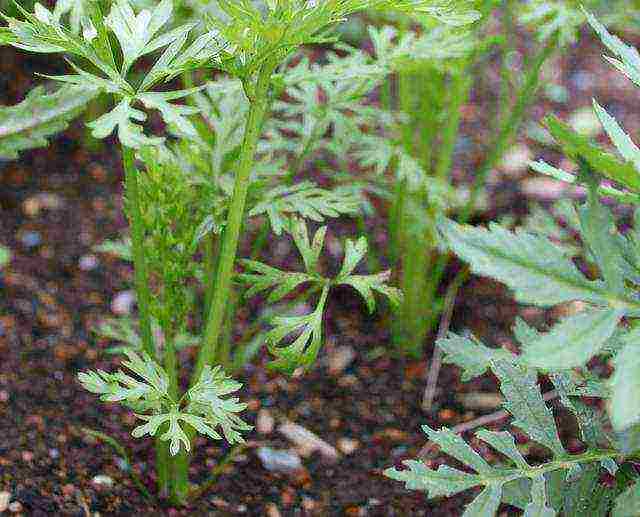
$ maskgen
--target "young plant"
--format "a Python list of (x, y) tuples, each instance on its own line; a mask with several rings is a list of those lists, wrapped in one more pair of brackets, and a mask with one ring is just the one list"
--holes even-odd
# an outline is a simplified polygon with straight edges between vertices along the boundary
[[(638, 348), (640, 237), (638, 225), (624, 234), (617, 229), (613, 215), (599, 198), (604, 195), (638, 206), (640, 150), (611, 115), (594, 102), (595, 111), (622, 158), (617, 157), (585, 139), (552, 117), (547, 123), (551, 132), (570, 157), (580, 165), (577, 177), (543, 163), (534, 164), (534, 168), (569, 182), (580, 182), (588, 188), (587, 201), (576, 208), (577, 223), (587, 259), (596, 266), (601, 276), (595, 280), (584, 275), (574, 262), (568, 248), (554, 244), (545, 236), (520, 230), (513, 232), (494, 223), (485, 229), (462, 225), (443, 219), (438, 228), (451, 249), (470, 265), (472, 271), (507, 284), (519, 302), (544, 307), (580, 300), (585, 308), (561, 321), (545, 334), (518, 320), (513, 331), (521, 353), (486, 346), (474, 338), (451, 334), (438, 342), (446, 360), (462, 368), (465, 381), (491, 370), (500, 383), (506, 409), (514, 418), (512, 424), (549, 451), (550, 459), (534, 464), (526, 460), (510, 433), (479, 430), (475, 436), (503, 455), (508, 462), (493, 467), (456, 434), (444, 427), (440, 432), (424, 427), (429, 437), (441, 450), (476, 472), (470, 473), (442, 465), (436, 472), (420, 461), (406, 461), (406, 469), (388, 469), (388, 476), (406, 482), (408, 488), (426, 491), (431, 497), (450, 496), (477, 486), (483, 489), (467, 507), (464, 515), (495, 516), (502, 502), (520, 508), (527, 515), (628, 515), (636, 515), (640, 504), (640, 479), (633, 465), (640, 457), (640, 354)], [(640, 87), (640, 59), (637, 51), (609, 33), (595, 17), (587, 15), (590, 23), (614, 57), (605, 58)], [(576, 420), (585, 452), (570, 454), (560, 440), (554, 417), (544, 400), (555, 396)], [(545, 375), (556, 389), (542, 397), (537, 376)], [(605, 379), (602, 368), (594, 368), (594, 358), (612, 363), (614, 373)], [(605, 485), (599, 481), (604, 471), (610, 473), (612, 481)], [(613, 181), (616, 186), (601, 183), (602, 178)], [(600, 400), (599, 404), (589, 403), (585, 398)]]
[[(202, 29), (194, 22), (178, 23), (170, 0), (139, 9), (128, 0), (104, 2), (58, 0), (53, 12), (36, 2), (33, 13), (16, 4), (19, 17), (2, 15), (8, 26), (0, 28), (0, 42), (29, 52), (66, 55), (72, 74), (49, 77), (65, 86), (53, 95), (38, 89), (17, 107), (0, 109), (0, 151), (11, 158), (20, 151), (41, 145), (83, 108), (66, 93), (76, 93), (76, 100), (107, 96), (114, 108), (88, 124), (95, 138), (118, 136), (125, 175), (125, 206), (131, 229), (131, 240), (118, 248), (133, 260), (139, 319), (139, 341), (129, 338), (123, 369), (113, 374), (102, 371), (80, 373), (80, 383), (105, 401), (123, 403), (145, 422), (134, 429), (133, 436), (155, 436), (159, 491), (177, 505), (202, 492), (189, 486), (188, 463), (195, 433), (232, 443), (242, 441), (241, 432), (250, 429), (237, 415), (245, 406), (230, 395), (241, 387), (220, 369), (219, 346), (224, 329), (242, 226), (252, 201), (251, 216), (267, 215), (275, 232), (291, 231), (306, 264), (304, 280), (323, 290), (316, 309), (310, 316), (276, 319), (267, 339), (278, 365), (290, 371), (298, 365), (309, 366), (321, 343), (322, 313), (331, 285), (351, 284), (374, 309), (373, 290), (397, 299), (397, 292), (385, 284), (389, 274), (357, 275), (353, 271), (366, 252), (366, 241), (348, 242), (342, 270), (334, 280), (323, 277), (316, 268), (324, 229), (309, 243), (303, 223), (288, 220), (292, 214), (319, 220), (353, 210), (353, 193), (338, 194), (306, 184), (275, 186), (253, 199), (251, 189), (280, 167), (261, 161), (261, 153), (270, 154), (269, 142), (284, 144), (285, 138), (261, 138), (269, 129), (270, 112), (283, 88), (295, 86), (296, 76), (283, 73), (292, 54), (303, 45), (330, 42), (329, 30), (349, 15), (367, 9), (420, 12), (439, 20), (460, 23), (475, 18), (473, 11), (457, 9), (462, 2), (443, 0), (268, 0), (264, 2), (220, 0)], [(177, 344), (194, 310), (189, 285), (198, 278), (206, 282), (205, 320), (188, 389), (182, 390)], [(216, 96), (216, 84), (175, 90), (155, 89), (181, 76), (188, 83), (193, 73), (205, 68), (214, 69), (236, 80), (224, 86), (234, 88), (242, 101), (232, 108)], [(291, 284), (279, 284), (263, 263), (247, 262), (254, 288), (274, 285), (279, 296)], [(157, 111), (176, 141), (167, 142), (142, 130), (147, 114), (143, 109)], [(206, 245), (204, 266), (193, 259), (204, 238), (217, 233), (219, 249), (215, 254)], [(206, 86), (212, 109), (202, 121), (192, 119), (203, 107), (199, 94)], [(280, 346), (289, 333), (303, 332), (291, 346)], [(149, 70), (142, 70), (141, 59), (158, 56)], [(336, 66), (329, 70), (344, 75), (346, 69)], [(300, 273), (282, 276), (297, 281)], [(141, 171), (136, 164), (138, 157), (145, 165)], [(102, 9), (108, 3), (112, 4), (106, 16)], [(154, 337), (154, 321), (160, 332)]]

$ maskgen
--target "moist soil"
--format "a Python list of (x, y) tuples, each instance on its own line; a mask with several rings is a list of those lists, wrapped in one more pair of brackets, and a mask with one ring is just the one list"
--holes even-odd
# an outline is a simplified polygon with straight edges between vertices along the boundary
[[(0, 492), (10, 493), (9, 513), (28, 515), (239, 515), (458, 516), (472, 494), (434, 502), (382, 476), (383, 469), (415, 456), (426, 441), (420, 425), (453, 426), (498, 409), (496, 382), (490, 375), (463, 385), (455, 368), (443, 366), (432, 412), (420, 408), (433, 339), (429, 338), (422, 361), (395, 356), (388, 330), (390, 323), (386, 306), (371, 317), (351, 290), (339, 290), (332, 298), (324, 328), (326, 341), (319, 364), (308, 374), (288, 378), (268, 371), (264, 353), (237, 375), (244, 384), (241, 397), (250, 404), (244, 417), (255, 426), (258, 413), (263, 420), (249, 437), (249, 444), (228, 463), (214, 485), (191, 508), (179, 509), (143, 497), (131, 481), (127, 465), (109, 446), (86, 435), (84, 428), (96, 429), (113, 437), (135, 456), (132, 467), (153, 492), (152, 442), (129, 437), (135, 418), (117, 406), (101, 404), (76, 381), (77, 371), (92, 368), (114, 369), (118, 359), (104, 351), (114, 344), (97, 338), (90, 330), (104, 318), (131, 309), (126, 300), (133, 281), (130, 265), (94, 251), (93, 246), (122, 235), (127, 225), (122, 213), (122, 175), (115, 142), (92, 143), (79, 121), (45, 149), (24, 153), (18, 161), (0, 163), (0, 242), (13, 250), (13, 261), (0, 275)], [(568, 100), (560, 104), (543, 95), (528, 115), (535, 122), (551, 111), (566, 119), (579, 108), (588, 107), (594, 96), (634, 134), (638, 128), (636, 91), (602, 61), (600, 45), (588, 35), (555, 62), (547, 79), (566, 88)], [(487, 279), (471, 278), (459, 292), (452, 320), (453, 330), (469, 329), (489, 343), (512, 346), (510, 329), (517, 315), (542, 328), (571, 308), (544, 311), (515, 305), (503, 287)], [(522, 165), (515, 171), (505, 166), (490, 177), (487, 207), (478, 223), (506, 216), (520, 220), (532, 199), (548, 202), (563, 194), (553, 183), (537, 178)], [(464, 108), (461, 152), (457, 154), (455, 176), (463, 184), (483, 157), (483, 145), (490, 139), (486, 123), (492, 80), (476, 87), (472, 102)], [(302, 468), (287, 473), (269, 472), (256, 454), (259, 448), (290, 449), (293, 445), (278, 429), (284, 418), (307, 429), (338, 450), (339, 458), (317, 452), (302, 455)], [(32, 72), (59, 73), (59, 64), (1, 48), (0, 53), (0, 104), (17, 103), (34, 84)], [(191, 481), (202, 482), (229, 451), (224, 445), (200, 439), (191, 468)], [(296, 254), (286, 242), (265, 250), (263, 261), (297, 264)], [(373, 249), (385, 250), (384, 219), (368, 221)], [(556, 164), (560, 157), (522, 134), (519, 143)], [(352, 221), (332, 222), (330, 240), (358, 233)], [(258, 312), (251, 304), (240, 310), (235, 336), (239, 336)], [(563, 438), (570, 448), (580, 448), (571, 420), (561, 418)], [(336, 361), (353, 351), (353, 360), (336, 372)], [(434, 452), (427, 461), (434, 468), (446, 459)], [(194, 359), (188, 350), (180, 358), (185, 365)], [(269, 430), (269, 415), (275, 419), (275, 429)]]

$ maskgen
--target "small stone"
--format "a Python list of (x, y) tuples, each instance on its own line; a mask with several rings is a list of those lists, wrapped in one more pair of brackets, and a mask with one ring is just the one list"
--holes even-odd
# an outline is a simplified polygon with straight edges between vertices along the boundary
[(112, 312), (118, 315), (127, 315), (131, 313), (135, 302), (135, 295), (132, 290), (128, 290), (117, 293), (113, 300), (112, 299), (111, 308)]
[(21, 455), (23, 461), (28, 463), (32, 461), (34, 459), (34, 455), (33, 452), (29, 451), (23, 451)]
[(288, 450), (278, 450), (267, 447), (260, 447), (256, 453), (266, 469), (273, 472), (281, 472), (290, 473), (300, 469), (303, 467), (300, 457), (295, 452)]
[(281, 513), (277, 506), (273, 503), (268, 503), (266, 506), (266, 516), (269, 517), (281, 517)]
[(30, 248), (36, 247), (40, 245), (42, 241), (42, 238), (39, 232), (33, 231), (27, 231), (21, 234), (20, 240), (25, 247)]
[(50, 449), (49, 450), (49, 456), (51, 459), (55, 459), (59, 458), (60, 454), (59, 450), (56, 448), (52, 448)]
[(336, 461), (340, 455), (334, 446), (329, 444), (314, 433), (295, 423), (288, 421), (280, 426), (278, 430), (283, 435), (295, 445), (297, 450), (301, 455), (306, 457), (316, 452), (320, 453), (325, 459), (332, 461)]
[(550, 201), (556, 200), (563, 196), (568, 186), (563, 182), (550, 178), (539, 176), (541, 177), (531, 177), (522, 182), (521, 189), (524, 194), (528, 196)]
[(592, 107), (590, 105), (579, 109), (570, 115), (568, 122), (573, 129), (580, 134), (587, 137), (593, 138), (599, 135), (602, 131), (602, 126)]
[(18, 501), (13, 501), (15, 502), (10, 503), (8, 507), (9, 511), (13, 513), (17, 513), (22, 512), (23, 508), (22, 504)]
[(114, 482), (112, 478), (108, 476), (104, 475), (97, 475), (92, 479), (92, 483), (98, 486), (110, 487), (113, 486)]
[(523, 144), (517, 144), (510, 148), (505, 154), (502, 160), (502, 169), (507, 173), (512, 175), (527, 170), (529, 161), (533, 158), (533, 153), (529, 147)]
[(256, 431), (261, 434), (266, 435), (270, 434), (273, 432), (275, 425), (275, 420), (272, 414), (269, 410), (265, 409), (261, 409), (258, 413), (256, 420)]
[(65, 484), (62, 488), (62, 492), (65, 497), (68, 498), (72, 497), (76, 492), (76, 487), (72, 484)]
[(328, 358), (328, 367), (330, 375), (338, 375), (344, 371), (354, 360), (356, 357), (356, 353), (352, 346), (340, 346), (331, 353)]
[(320, 505), (319, 504), (316, 500), (310, 498), (305, 496), (302, 499), (301, 505), (303, 509), (307, 512), (312, 512), (318, 510)]
[(484, 409), (488, 410), (496, 408), (502, 404), (504, 400), (501, 395), (494, 393), (475, 392), (471, 393), (459, 394), (457, 397), (458, 401), (466, 408), (477, 409)]
[(343, 437), (345, 438), (340, 438), (337, 442), (337, 446), (340, 451), (346, 455), (349, 455), (355, 452), (360, 446), (360, 442), (354, 439)]
[(1, 493), (0, 491), (0, 513), (5, 511), (8, 509), (10, 500), (11, 498), (11, 493), (6, 491), (2, 491)]
[(98, 258), (92, 254), (88, 254), (83, 256), (79, 260), (79, 268), (83, 271), (90, 271), (94, 269), (98, 266)]

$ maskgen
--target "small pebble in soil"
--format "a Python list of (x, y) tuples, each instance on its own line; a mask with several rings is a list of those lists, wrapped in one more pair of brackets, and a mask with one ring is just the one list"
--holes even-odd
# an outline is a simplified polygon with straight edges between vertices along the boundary
[(117, 293), (112, 301), (111, 305), (111, 309), (114, 314), (121, 315), (127, 315), (131, 313), (133, 306), (135, 302), (135, 296), (133, 291), (129, 290)]
[(268, 503), (266, 506), (266, 512), (265, 512), (267, 517), (281, 517), (281, 513), (277, 506), (273, 503)]
[(112, 478), (108, 476), (104, 475), (97, 475), (92, 479), (92, 483), (95, 485), (105, 487), (109, 487), (113, 486), (114, 482)]
[(285, 421), (277, 430), (297, 447), (296, 448), (301, 455), (307, 457), (317, 452), (325, 459), (331, 461), (335, 461), (339, 458), (340, 454), (334, 447), (323, 440), (316, 434), (301, 426), (289, 421)]
[(2, 491), (1, 493), (0, 491), (0, 512), (3, 512), (7, 510), (9, 506), (9, 504), (11, 497), (11, 493), (6, 491)]
[(345, 438), (340, 438), (337, 442), (338, 449), (347, 456), (355, 452), (360, 446), (360, 442), (354, 439), (343, 437)]
[(9, 511), (13, 513), (17, 513), (22, 512), (23, 508), (22, 504), (18, 501), (13, 501), (15, 502), (10, 503), (8, 507)]
[(268, 470), (274, 472), (281, 472), (290, 473), (302, 468), (302, 463), (300, 458), (295, 452), (288, 450), (278, 450), (267, 447), (260, 447), (256, 452), (264, 467)]
[(275, 420), (272, 414), (269, 410), (265, 409), (261, 409), (258, 413), (256, 420), (256, 431), (261, 434), (266, 435), (270, 434), (273, 432), (275, 424)]
[(42, 240), (40, 233), (33, 231), (27, 231), (21, 234), (20, 241), (25, 247), (30, 248), (36, 247), (41, 244)]
[(80, 258), (78, 263), (79, 267), (82, 271), (90, 271), (94, 269), (98, 266), (98, 260), (96, 256), (92, 254), (88, 254), (81, 257)]

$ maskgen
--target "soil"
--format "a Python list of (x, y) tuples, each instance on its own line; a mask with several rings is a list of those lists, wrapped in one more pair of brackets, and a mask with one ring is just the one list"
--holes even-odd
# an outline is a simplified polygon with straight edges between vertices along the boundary
[[(76, 382), (77, 371), (90, 368), (113, 369), (118, 359), (103, 352), (110, 344), (95, 338), (90, 329), (104, 317), (113, 316), (112, 301), (131, 286), (131, 266), (91, 250), (105, 239), (119, 237), (127, 226), (122, 214), (122, 174), (113, 142), (86, 147), (86, 134), (79, 121), (47, 148), (22, 154), (20, 161), (0, 163), (0, 242), (14, 250), (14, 259), (0, 277), (0, 491), (10, 492), (10, 511), (27, 515), (240, 515), (457, 516), (470, 495), (434, 502), (382, 476), (382, 470), (416, 454), (426, 441), (420, 425), (452, 426), (496, 410), (489, 396), (482, 407), (467, 407), (460, 394), (498, 392), (491, 376), (463, 385), (455, 368), (442, 367), (434, 412), (427, 414), (420, 408), (432, 338), (421, 361), (411, 361), (390, 355), (388, 324), (381, 312), (371, 317), (350, 290), (339, 291), (331, 302), (323, 358), (315, 369), (304, 376), (289, 378), (266, 371), (264, 354), (238, 375), (245, 384), (241, 396), (250, 403), (245, 417), (254, 425), (258, 414), (276, 417), (276, 428), (270, 432), (252, 432), (249, 446), (227, 466), (214, 486), (192, 508), (178, 509), (144, 499), (131, 481), (126, 464), (106, 445), (87, 436), (82, 428), (97, 429), (117, 439), (136, 455), (133, 467), (152, 491), (153, 477), (149, 470), (153, 452), (150, 441), (131, 439), (132, 415), (116, 406), (100, 404)], [(544, 97), (530, 110), (529, 120), (537, 120), (553, 111), (564, 119), (595, 96), (634, 133), (638, 128), (635, 90), (602, 62), (600, 45), (588, 36), (554, 65), (554, 82), (568, 88), (568, 102), (556, 104)], [(515, 305), (503, 287), (485, 279), (471, 278), (459, 293), (452, 325), (454, 329), (468, 328), (488, 342), (510, 344), (510, 327), (518, 314), (539, 327), (559, 316), (559, 310), (545, 312)], [(303, 468), (288, 474), (268, 472), (256, 453), (258, 448), (290, 449), (291, 444), (277, 429), (283, 417), (302, 426), (343, 451), (336, 461), (315, 453), (302, 458)], [(522, 186), (532, 175), (524, 168), (515, 174), (502, 170), (491, 177), (487, 210), (477, 222), (507, 215), (523, 216), (533, 191)], [(30, 71), (55, 72), (59, 65), (2, 48), (0, 52), (0, 103), (13, 104), (35, 83)], [(456, 159), (458, 180), (465, 181), (482, 156), (482, 144), (489, 137), (483, 123), (488, 99), (481, 89), (465, 109), (463, 124), (467, 150)], [(202, 481), (228, 452), (224, 445), (200, 440), (190, 473), (193, 481)], [(331, 372), (329, 361), (350, 348), (356, 357), (342, 372)], [(348, 220), (332, 226), (334, 233), (347, 234), (357, 231)], [(523, 135), (519, 140), (539, 155), (541, 148)], [(241, 314), (237, 334), (253, 314)], [(428, 461), (435, 467), (445, 459), (435, 454)], [(567, 423), (565, 440), (572, 443), (573, 430)], [(384, 221), (370, 221), (371, 229), (384, 228)], [(542, 189), (544, 199), (551, 197), (551, 183)], [(559, 155), (545, 151), (549, 160), (558, 160)], [(187, 351), (181, 358), (185, 363), (193, 359)]]

